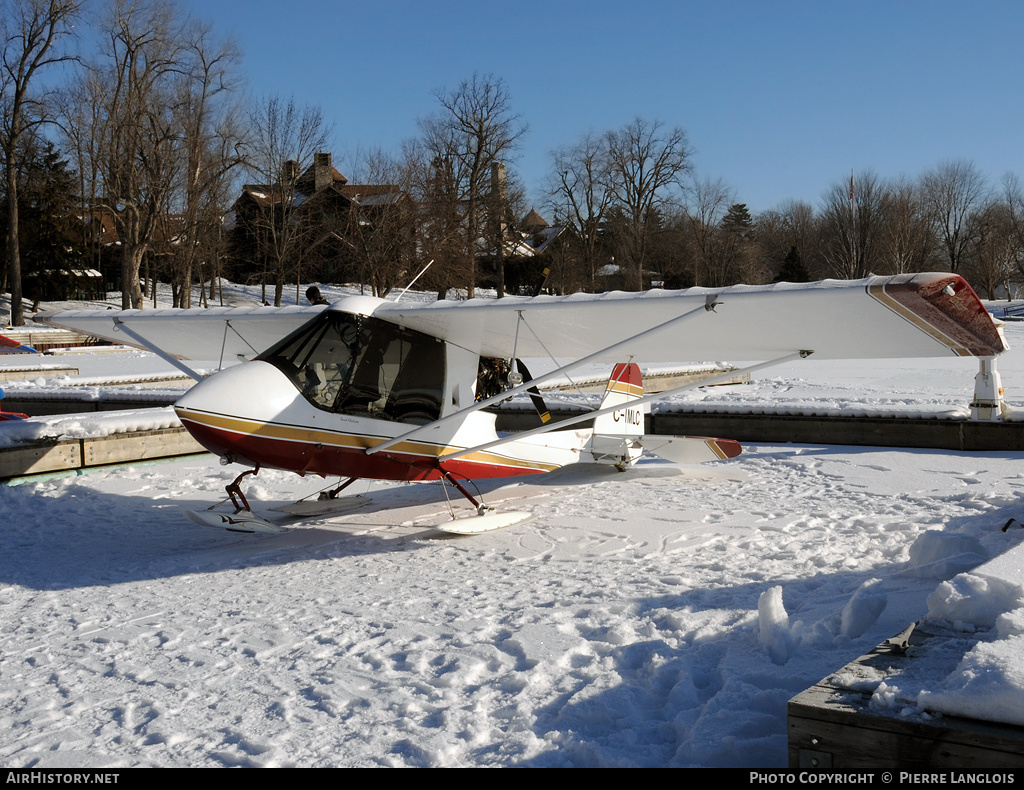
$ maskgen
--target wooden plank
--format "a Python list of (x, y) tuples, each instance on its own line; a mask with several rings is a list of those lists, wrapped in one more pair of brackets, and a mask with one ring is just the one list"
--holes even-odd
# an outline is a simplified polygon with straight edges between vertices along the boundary
[(184, 428), (171, 428), (157, 431), (114, 435), (101, 437), (0, 448), (0, 480), (54, 472), (69, 471), (106, 465), (205, 453), (205, 448), (198, 444)]
[(46, 330), (7, 329), (3, 333), (5, 337), (33, 348), (38, 351), (42, 351), (57, 348), (64, 348), (82, 346), (89, 346), (108, 343), (85, 333), (66, 330), (58, 331), (52, 329)]
[(207, 452), (184, 428), (145, 432), (141, 432), (86, 439), (82, 440), (83, 448), (82, 466), (87, 467)]
[(135, 409), (156, 408), (172, 405), (180, 395), (164, 398), (144, 398), (133, 399), (129, 393), (122, 398), (91, 399), (86, 394), (79, 398), (65, 397), (61, 398), (21, 397), (15, 394), (0, 401), (4, 411), (11, 411), (25, 413), (32, 417)]
[(81, 446), (78, 439), (44, 445), (19, 446), (0, 448), (0, 479), (77, 468), (81, 466)]
[(864, 710), (847, 714), (848, 720), (827, 721), (811, 716), (800, 716), (803, 709), (799, 705), (789, 711), (789, 767), (805, 770), (925, 770), (943, 769), (968, 771), (1005, 770), (1024, 771), (1023, 744), (1019, 738), (1006, 737), (999, 726), (974, 725), (975, 731), (961, 720), (943, 719), (939, 725), (904, 722), (871, 715)]

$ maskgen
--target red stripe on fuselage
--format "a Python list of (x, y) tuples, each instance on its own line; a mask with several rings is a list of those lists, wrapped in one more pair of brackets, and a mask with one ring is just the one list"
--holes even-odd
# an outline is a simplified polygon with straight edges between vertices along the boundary
[(469, 460), (461, 458), (439, 464), (436, 456), (389, 452), (367, 455), (360, 448), (351, 448), (229, 431), (196, 422), (182, 416), (181, 421), (197, 441), (213, 453), (221, 456), (228, 455), (239, 461), (248, 461), (256, 465), (307, 474), (402, 481), (433, 480), (441, 476), (442, 470), (472, 479), (498, 478), (544, 473), (544, 469)]

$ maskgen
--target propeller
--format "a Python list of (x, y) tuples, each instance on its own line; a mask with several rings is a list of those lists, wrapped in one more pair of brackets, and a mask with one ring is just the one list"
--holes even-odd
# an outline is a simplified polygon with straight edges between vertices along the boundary
[[(535, 386), (529, 388), (527, 391), (542, 423), (546, 423), (551, 420), (551, 416), (540, 393), (538, 388)], [(516, 376), (522, 381), (529, 381), (533, 378), (526, 366), (519, 358), (515, 360), (517, 372), (510, 373), (510, 384), (512, 378)]]

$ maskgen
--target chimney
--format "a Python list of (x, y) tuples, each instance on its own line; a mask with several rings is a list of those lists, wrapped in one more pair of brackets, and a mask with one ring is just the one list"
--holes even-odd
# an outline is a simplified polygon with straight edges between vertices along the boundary
[(331, 153), (316, 153), (314, 159), (314, 190), (318, 192), (332, 184), (333, 180), (331, 157)]

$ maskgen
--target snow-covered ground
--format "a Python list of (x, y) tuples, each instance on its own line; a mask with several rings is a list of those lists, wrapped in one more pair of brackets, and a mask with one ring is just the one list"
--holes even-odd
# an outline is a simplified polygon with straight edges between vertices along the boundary
[[(930, 612), (929, 631), (964, 636), (964, 656), (936, 674), (872, 689), (876, 707), (912, 719), (961, 712), (983, 676), (989, 715), (1010, 722), (1024, 706), (1024, 670), (1018, 665), (1024, 622), (1024, 583), (965, 573), (1021, 544), (1024, 518), (1024, 457), (1018, 452), (971, 453), (798, 445), (751, 445), (735, 460), (688, 468), (648, 459), (626, 472), (578, 466), (484, 495), (492, 501), (514, 493), (533, 521), (470, 538), (442, 537), (427, 525), (444, 507), (437, 485), (353, 485), (368, 502), (345, 515), (296, 520), (284, 535), (252, 536), (213, 531), (186, 521), (182, 511), (215, 504), (238, 470), (207, 459), (132, 466), (0, 488), (0, 762), (8, 767), (133, 766), (786, 766), (786, 701)], [(843, 365), (808, 362), (768, 371), (750, 385), (689, 393), (679, 406), (752, 409), (790, 402), (797, 408), (940, 413), (967, 408), (976, 362)], [(325, 482), (263, 470), (246, 490), (260, 511), (312, 494)], [(1024, 326), (1006, 327), (1013, 350), (998, 361), (1011, 408), (1024, 410), (1024, 336)], [(103, 375), (111, 355), (82, 355), (83, 375)], [(114, 367), (137, 367), (134, 351)]]

